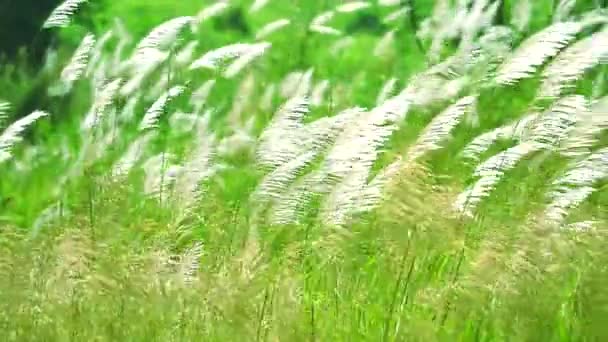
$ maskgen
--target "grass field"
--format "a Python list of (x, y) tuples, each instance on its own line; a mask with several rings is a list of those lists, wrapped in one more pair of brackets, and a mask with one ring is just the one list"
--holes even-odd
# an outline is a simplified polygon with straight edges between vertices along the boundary
[(608, 339), (608, 256), (605, 252), (608, 215), (608, 110), (605, 61), (608, 56), (608, 16), (600, 1), (504, 0), (416, 1), (202, 1), (66, 1), (41, 28), (55, 32), (61, 41), (39, 68), (17, 62), (0, 66), (0, 336), (6, 341), (305, 341), (603, 341)]

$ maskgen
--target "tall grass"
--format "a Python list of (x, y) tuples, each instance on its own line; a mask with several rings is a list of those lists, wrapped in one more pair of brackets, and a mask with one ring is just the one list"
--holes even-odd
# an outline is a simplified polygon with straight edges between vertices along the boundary
[[(50, 57), (41, 77), (51, 81), (40, 95), (52, 103), (16, 121), (25, 100), (19, 91), (0, 94), (0, 272), (1, 334), (8, 340), (465, 340), (602, 340), (608, 337), (605, 252), (607, 152), (604, 60), (608, 54), (604, 12), (587, 3), (508, 1), (416, 1), (404, 6), (400, 1), (288, 3), (270, 0), (209, 3), (202, 8), (156, 1), (98, 8), (89, 24), (79, 23), (79, 11), (93, 5), (85, 1), (66, 1), (46, 23), (66, 38), (81, 37), (79, 44), (62, 46), (55, 63)], [(151, 26), (134, 25), (135, 18), (164, 8)], [(248, 29), (232, 29), (224, 23), (240, 16)]]

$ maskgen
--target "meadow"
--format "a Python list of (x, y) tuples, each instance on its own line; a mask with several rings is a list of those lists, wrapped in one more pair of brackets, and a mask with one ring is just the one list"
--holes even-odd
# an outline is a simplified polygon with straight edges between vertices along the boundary
[(0, 63), (0, 338), (4, 341), (603, 341), (608, 338), (608, 256), (605, 252), (608, 215), (608, 91), (606, 63), (608, 56), (608, 13), (602, 0), (372, 0), (368, 1), (306, 0), (147, 1), (67, 0), (54, 10), (40, 28), (58, 37), (40, 66), (18, 60)]

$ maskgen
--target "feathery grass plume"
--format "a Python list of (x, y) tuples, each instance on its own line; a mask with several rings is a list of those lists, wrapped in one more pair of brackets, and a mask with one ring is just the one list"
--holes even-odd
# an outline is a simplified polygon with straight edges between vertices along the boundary
[(492, 26), (492, 22), (502, 1), (500, 0), (491, 2), (491, 0), (478, 0), (475, 1), (466, 18), (461, 25), (462, 27), (462, 35), (459, 48), (463, 50), (467, 50), (471, 48), (474, 42), (474, 40), (481, 31), (487, 27)]
[(136, 65), (133, 65), (131, 60), (131, 64), (133, 67), (131, 71), (132, 76), (123, 86), (120, 91), (120, 94), (126, 97), (130, 96), (140, 88), (144, 80), (161, 64), (169, 57), (169, 53), (153, 49), (152, 49), (146, 52), (146, 60), (141, 59)]
[(350, 215), (356, 212), (359, 207), (359, 203), (362, 191), (367, 184), (367, 179), (369, 175), (369, 168), (365, 165), (355, 164), (348, 174), (338, 183), (324, 200), (321, 208), (320, 217), (325, 224), (336, 226), (343, 226), (348, 222)]
[(469, 216), (473, 216), (473, 211), (482, 200), (489, 196), (503, 177), (504, 173), (514, 168), (519, 161), (534, 152), (538, 151), (538, 145), (528, 142), (524, 142), (495, 155), (477, 167), (474, 175), (481, 177), (477, 181), (458, 196), (454, 204), (455, 209), (465, 215)]
[(327, 155), (325, 162), (326, 166), (326, 171), (328, 175), (341, 175), (348, 171), (352, 166), (353, 162), (361, 164), (371, 165), (375, 160), (379, 149), (398, 127), (409, 111), (410, 101), (399, 95), (387, 100), (382, 104), (372, 110), (366, 115), (359, 115), (351, 125), (347, 126)]
[(174, 186), (173, 199), (179, 207), (185, 210), (189, 209), (199, 200), (203, 193), (200, 183), (214, 175), (217, 170), (212, 163), (216, 153), (216, 147), (215, 136), (209, 132), (208, 125), (209, 117), (199, 118), (196, 126), (195, 143), (192, 150), (188, 154), (179, 171), (176, 176)]
[(251, 6), (250, 7), (249, 11), (250, 13), (254, 13), (259, 11), (265, 7), (270, 1), (268, 0), (255, 0)]
[(530, 20), (532, 16), (532, 5), (530, 0), (517, 0), (511, 3), (512, 5), (511, 25), (521, 32), (526, 30), (530, 24)]
[(497, 70), (495, 80), (498, 84), (505, 85), (510, 85), (529, 77), (548, 59), (553, 57), (558, 54), (560, 50), (570, 43), (574, 39), (576, 35), (583, 27), (582, 23), (574, 22), (563, 22), (554, 24), (527, 38)]
[(395, 42), (395, 38), (396, 30), (391, 30), (386, 32), (376, 45), (374, 49), (373, 55), (376, 57), (384, 57), (390, 54), (390, 53), (393, 48)]
[(149, 88), (146, 93), (144, 99), (150, 101), (157, 99), (170, 87), (170, 83), (173, 75), (173, 70), (170, 66), (165, 66), (162, 70), (158, 71), (158, 76), (155, 82), (149, 86)]
[(476, 168), (474, 175), (481, 178), (459, 195), (454, 205), (455, 209), (468, 216), (473, 216), (472, 212), (483, 199), (489, 196), (506, 172), (512, 169), (524, 158), (540, 150), (556, 148), (561, 140), (565, 138), (572, 128), (577, 119), (577, 114), (585, 109), (586, 101), (583, 96), (575, 95), (558, 100), (549, 110), (538, 117), (536, 121), (532, 123), (529, 133), (525, 135), (519, 144), (491, 157)]
[(151, 197), (160, 196), (164, 197), (168, 192), (171, 186), (175, 180), (180, 169), (180, 167), (172, 162), (177, 158), (173, 155), (165, 152), (152, 156), (141, 164), (145, 174), (143, 190), (145, 195)]
[(133, 96), (128, 99), (126, 103), (123, 107), (118, 114), (118, 118), (120, 122), (132, 122), (135, 116), (136, 112), (135, 110), (138, 103), (140, 99), (136, 96)]
[(179, 269), (179, 274), (185, 286), (190, 286), (198, 279), (197, 274), (199, 270), (200, 266), (200, 262), (204, 251), (202, 242), (197, 241), (180, 256)]
[(553, 13), (553, 22), (561, 22), (566, 20), (571, 14), (576, 4), (576, 0), (559, 0), (559, 1)]
[(431, 43), (427, 53), (428, 57), (432, 62), (436, 62), (440, 59), (444, 46), (445, 40), (458, 38), (463, 32), (463, 24), (467, 19), (469, 12), (468, 3), (459, 2), (453, 5), (447, 0), (437, 1), (434, 7), (432, 16), (424, 21), (420, 26), (417, 36), (421, 39), (430, 39)]
[(577, 157), (586, 155), (591, 151), (595, 144), (599, 143), (600, 134), (603, 130), (608, 129), (608, 97), (605, 97), (592, 104), (589, 110), (581, 110), (578, 115), (577, 123), (567, 138), (562, 141), (559, 150), (561, 154), (570, 157)]
[(302, 128), (305, 139), (301, 141), (302, 145), (303, 146), (310, 150), (322, 150), (331, 145), (335, 140), (343, 131), (346, 127), (356, 121), (359, 117), (365, 113), (365, 109), (358, 107), (352, 107), (344, 110), (334, 116), (321, 118), (305, 125)]
[(304, 117), (309, 112), (310, 100), (306, 97), (294, 97), (286, 102), (275, 114), (271, 121), (260, 137), (257, 152), (258, 163), (262, 166), (268, 168), (273, 169), (291, 160), (302, 152), (300, 137), (295, 134), (299, 132), (303, 124), (302, 121)]
[(15, 144), (19, 143), (23, 139), (21, 135), (25, 130), (39, 119), (49, 115), (49, 114), (43, 111), (35, 111), (30, 114), (14, 122), (5, 129), (0, 136), (0, 163), (4, 162), (12, 157), (11, 151)]
[(193, 92), (190, 98), (189, 102), (194, 108), (195, 112), (200, 112), (202, 108), (205, 104), (212, 90), (216, 83), (216, 80), (212, 79), (206, 81), (198, 88)]
[(572, 223), (565, 226), (564, 225), (564, 229), (570, 231), (582, 232), (586, 232), (591, 230), (595, 228), (597, 226), (599, 222), (597, 221), (581, 221), (579, 222)]
[(259, 57), (265, 53), (271, 46), (271, 44), (267, 42), (263, 42), (251, 45), (249, 50), (245, 54), (240, 56), (226, 68), (223, 75), (227, 78), (232, 78), (237, 75), (240, 71), (246, 67), (255, 59)]
[(380, 152), (380, 149), (391, 135), (397, 129), (409, 110), (409, 101), (401, 96), (395, 96), (374, 109), (366, 115), (359, 115), (340, 135), (328, 153), (318, 173), (320, 189), (326, 188), (322, 192), (330, 191), (323, 203), (321, 216), (326, 223), (334, 225), (341, 225), (345, 223), (353, 212), (358, 206), (356, 201), (365, 187), (374, 162)]
[(401, 0), (378, 0), (378, 5), (380, 6), (389, 7), (394, 6), (401, 5)]
[(587, 71), (595, 66), (599, 63), (605, 63), (608, 57), (608, 28), (582, 39), (568, 48), (553, 60), (542, 73), (543, 81), (540, 87), (539, 94), (539, 98), (557, 98), (567, 89), (572, 87), (573, 83)]
[(0, 102), (0, 128), (2, 127), (4, 123), (7, 118), (7, 112), (10, 110), (11, 106), (9, 102), (1, 101)]
[(191, 23), (191, 28), (194, 33), (197, 33), (200, 25), (203, 22), (220, 15), (230, 7), (229, 1), (219, 1), (215, 3), (204, 8), (199, 12)]
[(537, 144), (541, 148), (551, 149), (558, 148), (561, 141), (565, 139), (573, 129), (581, 114), (587, 111), (587, 102), (584, 96), (578, 95), (573, 95), (559, 99), (554, 105), (538, 119), (534, 124), (530, 131), (530, 135), (525, 138)]
[(255, 36), (255, 40), (260, 40), (265, 38), (275, 32), (291, 24), (291, 20), (284, 18), (283, 19), (279, 19), (269, 23), (264, 26), (258, 30)]
[(268, 217), (270, 224), (275, 225), (281, 225), (296, 224), (300, 223), (305, 216), (307, 206), (312, 199), (314, 193), (311, 189), (317, 185), (315, 181), (317, 175), (314, 173), (309, 173), (298, 179), (295, 183), (291, 184), (289, 188), (275, 199), (275, 203), (270, 209)]
[(199, 42), (197, 41), (191, 41), (178, 52), (175, 57), (175, 61), (177, 66), (183, 67), (187, 65), (192, 61), (194, 54), (195, 50), (198, 46)]
[(245, 111), (252, 105), (252, 98), (253, 100), (256, 84), (256, 79), (253, 73), (248, 73), (242, 80), (235, 92), (231, 108), (227, 115), (227, 123), (233, 128), (240, 126), (244, 120), (243, 116)]
[(240, 123), (231, 127), (232, 130), (232, 134), (223, 138), (217, 146), (217, 154), (223, 157), (232, 157), (238, 155), (250, 155), (256, 144), (257, 140), (254, 131), (256, 119), (255, 117), (251, 117), (245, 124)]
[(280, 84), (280, 96), (286, 99), (289, 99), (293, 97), (300, 83), (304, 76), (304, 71), (297, 70), (288, 73), (282, 80)]
[(386, 24), (390, 24), (402, 19), (404, 17), (411, 11), (410, 7), (405, 6), (403, 7), (398, 9), (386, 15), (382, 20), (382, 22)]
[(95, 36), (89, 32), (83, 39), (71, 58), (70, 61), (62, 71), (60, 77), (60, 86), (61, 94), (64, 94), (70, 91), (74, 82), (78, 81), (83, 75), (87, 68), (91, 52), (95, 45)]
[(330, 81), (328, 80), (320, 80), (314, 87), (311, 93), (311, 105), (315, 107), (321, 106), (324, 103), (327, 91), (329, 90), (330, 85)]
[(549, 195), (553, 202), (546, 209), (545, 214), (548, 220), (557, 224), (561, 224), (568, 214), (568, 211), (574, 209), (594, 192), (598, 190), (594, 185), (601, 180), (608, 178), (608, 148), (602, 148), (584, 159), (574, 164), (563, 176), (559, 178), (553, 183), (554, 188)]
[(71, 18), (81, 5), (87, 2), (89, 0), (66, 0), (52, 11), (50, 15), (44, 23), (42, 28), (46, 29), (56, 27), (64, 27), (69, 25), (71, 21)]
[(309, 96), (311, 91), (312, 83), (312, 78), (314, 70), (311, 68), (305, 72), (297, 71), (291, 72), (285, 77), (281, 83), (280, 93), (283, 98), (289, 99), (295, 97)]
[(350, 13), (366, 9), (372, 6), (372, 4), (366, 1), (350, 1), (352, 2), (347, 2), (336, 7), (336, 12), (343, 13)]
[(440, 143), (446, 139), (454, 128), (459, 124), (466, 113), (470, 110), (474, 110), (474, 106), (476, 101), (476, 96), (468, 96), (459, 100), (434, 118), (421, 134), (417, 141), (408, 151), (407, 160), (412, 161), (420, 157), (430, 151), (436, 150), (441, 148)]
[(407, 87), (403, 90), (401, 94), (411, 101), (411, 105), (423, 108), (434, 103), (440, 103), (454, 98), (469, 84), (470, 79), (466, 76), (447, 81), (445, 78), (439, 75), (433, 75), (423, 74), (421, 75), (415, 75), (408, 83)]
[(92, 129), (98, 125), (108, 108), (112, 103), (117, 95), (122, 83), (122, 79), (119, 78), (104, 85), (98, 92), (94, 98), (94, 103), (83, 121), (83, 127), (84, 131)]
[(311, 22), (309, 26), (309, 31), (314, 32), (325, 35), (341, 35), (342, 33), (341, 31), (327, 25), (328, 22), (334, 17), (335, 13), (334, 11), (326, 11), (316, 16)]
[(352, 46), (355, 42), (355, 38), (353, 36), (349, 35), (336, 40), (330, 47), (329, 50), (331, 54), (332, 55), (336, 57), (344, 51), (347, 50), (352, 47)]
[(150, 31), (148, 35), (143, 38), (136, 46), (132, 57), (131, 62), (138, 65), (140, 62), (148, 60), (148, 55), (151, 50), (154, 54), (158, 50), (163, 50), (168, 48), (174, 44), (182, 31), (194, 18), (187, 16), (174, 18), (162, 23)]
[(439, 143), (443, 141), (458, 124), (467, 111), (472, 110), (476, 100), (476, 96), (468, 96), (461, 99), (436, 116), (421, 134), (416, 143), (408, 150), (406, 158), (400, 157), (379, 172), (364, 188), (357, 196), (359, 199), (355, 206), (358, 212), (363, 212), (368, 211), (376, 207), (381, 201), (385, 186), (398, 174), (400, 170), (413, 167), (415, 160), (419, 158), (427, 152), (441, 148)]
[[(307, 206), (315, 193), (326, 193), (329, 191), (326, 177), (321, 171), (317, 170), (309, 173), (294, 183), (283, 193), (279, 194), (274, 203), (269, 217), (272, 224), (282, 224), (297, 223), (305, 215)], [(354, 107), (343, 111), (332, 117), (322, 118), (304, 126), (300, 132), (302, 150), (314, 153), (322, 151), (331, 146), (348, 125), (350, 125), (367, 112), (363, 108)], [(304, 154), (308, 152), (301, 152)]]
[(183, 93), (187, 89), (183, 86), (179, 85), (173, 87), (166, 92), (156, 101), (152, 105), (147, 111), (144, 116), (140, 124), (139, 130), (142, 131), (158, 127), (158, 121), (160, 117), (165, 110), (167, 105), (173, 98), (177, 97)]
[(219, 65), (227, 60), (233, 59), (244, 55), (251, 52), (252, 48), (260, 47), (256, 44), (240, 43), (234, 43), (208, 52), (192, 63), (189, 68), (192, 70), (201, 68), (216, 69)]
[(251, 196), (251, 200), (258, 205), (269, 202), (276, 202), (280, 197), (297, 178), (301, 175), (302, 171), (309, 167), (317, 156), (319, 151), (312, 150), (303, 153), (290, 161), (279, 166), (264, 177)]
[(109, 29), (97, 40), (91, 52), (87, 69), (86, 73), (87, 77), (101, 71), (95, 69), (106, 69), (102, 62), (106, 59), (104, 55), (104, 48), (109, 41), (114, 37), (115, 33), (113, 29)]
[(522, 140), (525, 134), (539, 117), (539, 113), (533, 113), (525, 116), (525, 117), (514, 122), (482, 134), (477, 137), (464, 148), (462, 152), (464, 158), (475, 161), (479, 161), (480, 155), (487, 151), (496, 141), (504, 139), (513, 139), (517, 141)]
[(149, 131), (140, 136), (133, 141), (129, 146), (127, 150), (114, 165), (112, 173), (115, 176), (123, 176), (129, 173), (134, 167), (143, 157), (147, 151), (148, 147), (152, 140), (156, 137), (157, 133), (154, 131)]
[(130, 45), (134, 38), (130, 34), (125, 27), (123, 22), (118, 18), (114, 18), (113, 25), (113, 31), (117, 37), (118, 41), (117, 45), (112, 54), (112, 60), (114, 65), (121, 66), (117, 69), (122, 70), (121, 68), (126, 68), (127, 64), (123, 60), (123, 53), (126, 48)]
[(196, 114), (192, 113), (185, 113), (180, 111), (176, 111), (178, 112), (173, 113), (169, 119), (169, 124), (172, 131), (180, 135), (190, 133), (201, 118), (201, 117)]
[(278, 87), (276, 83), (272, 83), (267, 86), (266, 86), (262, 95), (259, 102), (259, 108), (264, 111), (271, 111), (273, 107), (273, 101), (278, 91), (277, 92)]

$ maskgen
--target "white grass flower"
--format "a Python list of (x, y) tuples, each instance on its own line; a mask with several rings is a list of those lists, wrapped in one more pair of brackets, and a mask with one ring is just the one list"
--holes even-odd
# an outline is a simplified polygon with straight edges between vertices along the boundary
[(205, 81), (199, 88), (197, 88), (191, 95), (189, 103), (195, 108), (195, 112), (200, 112), (201, 108), (204, 106), (214, 87), (216, 83), (216, 80), (213, 79)]
[(476, 100), (476, 96), (468, 96), (461, 99), (436, 116), (421, 134), (417, 141), (408, 151), (407, 159), (410, 161), (417, 159), (426, 153), (441, 148), (439, 144), (447, 138), (452, 130), (459, 124), (466, 113), (470, 110), (474, 110)]
[(343, 33), (338, 30), (327, 25), (330, 20), (335, 16), (335, 12), (331, 11), (326, 11), (316, 16), (311, 22), (309, 26), (310, 31), (325, 35), (340, 35)]
[(224, 77), (229, 78), (233, 78), (242, 70), (252, 63), (252, 61), (261, 56), (272, 46), (271, 44), (266, 42), (251, 45), (247, 53), (239, 57), (232, 63), (228, 66), (224, 72)]
[(539, 91), (539, 98), (557, 98), (567, 89), (588, 70), (600, 63), (605, 63), (608, 59), (608, 28), (582, 39), (568, 48), (554, 59), (542, 73), (544, 79)]
[(236, 58), (246, 54), (250, 52), (252, 48), (252, 44), (244, 43), (237, 43), (224, 46), (219, 48), (208, 52), (198, 59), (193, 62), (190, 66), (190, 70), (198, 69), (201, 68), (216, 69), (219, 65), (227, 60)]
[(197, 14), (195, 18), (191, 23), (191, 28), (194, 33), (197, 33), (199, 25), (203, 22), (218, 16), (224, 13), (230, 6), (229, 1), (219, 1), (215, 3), (204, 8)]
[(254, 2), (249, 9), (250, 13), (254, 13), (259, 11), (265, 7), (270, 1), (268, 0), (255, 0)]
[(401, 4), (401, 0), (378, 0), (378, 5), (386, 7), (397, 6)]
[(127, 150), (115, 164), (114, 163), (112, 174), (115, 176), (122, 176), (128, 174), (134, 167), (142, 158), (148, 150), (148, 146), (152, 140), (156, 137), (156, 132), (152, 131), (149, 131), (140, 136), (130, 144)]
[(577, 115), (578, 119), (576, 125), (565, 139), (561, 143), (559, 150), (561, 154), (570, 157), (577, 157), (584, 156), (590, 153), (594, 146), (600, 142), (601, 133), (608, 128), (608, 96), (595, 102), (588, 110), (582, 109)]
[(268, 111), (272, 110), (273, 104), (273, 100), (277, 91), (277, 85), (274, 83), (271, 84), (265, 87), (264, 92), (261, 97), (260, 104), (260, 108), (264, 111)]
[(568, 19), (568, 18), (572, 12), (576, 4), (576, 0), (560, 0), (555, 8), (553, 15), (553, 21), (556, 22), (562, 22)]
[(264, 167), (272, 169), (290, 161), (302, 152), (300, 137), (295, 134), (303, 125), (302, 121), (305, 115), (308, 114), (310, 103), (308, 98), (304, 97), (295, 97), (286, 102), (275, 114), (272, 120), (260, 137), (258, 149), (257, 153), (258, 157), (258, 163)]
[(265, 38), (270, 35), (290, 25), (291, 21), (288, 19), (283, 18), (285, 19), (279, 19), (275, 21), (269, 23), (264, 26), (260, 29), (258, 31), (255, 36), (256, 40), (260, 40)]
[(584, 159), (572, 165), (567, 172), (553, 183), (554, 188), (549, 195), (552, 201), (545, 211), (546, 217), (552, 222), (559, 224), (567, 217), (568, 211), (574, 209), (592, 194), (599, 189), (593, 186), (598, 182), (608, 178), (608, 148), (602, 148)]
[(306, 152), (286, 163), (278, 167), (264, 177), (252, 195), (252, 200), (258, 205), (263, 202), (277, 201), (279, 198), (302, 172), (306, 168), (314, 161), (319, 151), (313, 151), (315, 150)]
[(198, 41), (191, 41), (177, 53), (175, 57), (175, 61), (178, 66), (182, 66), (182, 67), (187, 65), (192, 61), (195, 50), (197, 47), (199, 43)]
[(175, 86), (170, 89), (164, 94), (156, 101), (152, 105), (147, 111), (144, 116), (138, 129), (142, 131), (155, 128), (158, 126), (158, 121), (160, 117), (166, 109), (166, 106), (170, 100), (182, 94), (185, 90), (185, 86)]
[(91, 108), (83, 121), (83, 129), (88, 130), (93, 128), (97, 126), (100, 122), (103, 116), (106, 112), (108, 108), (112, 103), (117, 95), (123, 80), (119, 78), (106, 84), (102, 88), (94, 98), (94, 102)]
[(95, 35), (88, 33), (83, 39), (71, 58), (69, 64), (62, 70), (60, 78), (62, 84), (66, 87), (66, 91), (70, 90), (74, 82), (80, 79), (86, 71), (91, 53), (95, 45)]
[(312, 106), (317, 107), (322, 105), (325, 99), (325, 97), (330, 85), (330, 81), (328, 80), (320, 80), (315, 86), (312, 91), (311, 98), (311, 102)]
[(516, 141), (520, 141), (523, 139), (525, 132), (531, 128), (531, 126), (539, 117), (539, 113), (534, 113), (525, 116), (525, 117), (514, 122), (482, 134), (477, 137), (465, 147), (462, 153), (465, 158), (474, 161), (479, 161), (480, 155), (488, 150), (496, 141), (501, 140), (512, 139)]
[(404, 7), (399, 9), (398, 9), (388, 14), (383, 18), (383, 22), (387, 24), (393, 23), (401, 19), (407, 15), (410, 11), (410, 7)]
[(352, 1), (343, 4), (336, 7), (336, 12), (343, 13), (350, 13), (362, 10), (371, 7), (371, 3), (364, 1)]
[(458, 211), (468, 216), (472, 216), (475, 209), (482, 200), (490, 195), (501, 180), (506, 172), (514, 168), (525, 157), (538, 150), (538, 146), (531, 143), (521, 143), (498, 154), (490, 158), (476, 168), (475, 172), (475, 176), (481, 177), (475, 183), (458, 196), (454, 204), (454, 208)]
[(0, 136), (0, 163), (4, 162), (13, 157), (11, 153), (14, 146), (18, 143), (22, 141), (22, 134), (25, 130), (39, 119), (49, 115), (49, 114), (43, 111), (35, 111), (30, 114), (18, 120), (7, 127)]
[(71, 18), (81, 5), (87, 2), (89, 0), (67, 0), (54, 9), (43, 25), (45, 29), (56, 27), (64, 27), (69, 25), (71, 21)]
[(495, 80), (498, 84), (508, 85), (529, 77), (548, 59), (554, 57), (563, 48), (574, 39), (576, 35), (583, 27), (580, 23), (572, 22), (555, 23), (548, 27), (526, 39), (508, 59), (499, 67)]
[(516, 0), (512, 5), (512, 10), (513, 14), (511, 17), (511, 25), (515, 27), (520, 32), (525, 30), (528, 28), (532, 15), (532, 4), (530, 0)]
[(386, 81), (379, 93), (376, 100), (376, 105), (380, 105), (385, 102), (388, 98), (394, 95), (394, 93), (398, 80), (398, 79), (393, 77)]
[(374, 49), (373, 54), (376, 57), (384, 57), (390, 54), (392, 50), (395, 43), (395, 37), (396, 31), (392, 30), (384, 34), (382, 38), (379, 40)]
[(203, 194), (203, 189), (199, 186), (202, 181), (211, 177), (216, 171), (212, 163), (216, 153), (215, 142), (215, 137), (208, 131), (208, 119), (203, 117), (196, 123), (196, 131), (194, 144), (186, 159), (182, 164), (180, 169), (175, 176), (173, 199), (182, 209), (186, 210), (192, 207)]
[(150, 31), (148, 35), (143, 38), (136, 46), (132, 59), (133, 63), (138, 64), (149, 59), (148, 55), (150, 52), (157, 53), (155, 50), (163, 50), (168, 48), (174, 44), (178, 38), (179, 35), (185, 27), (187, 25), (194, 19), (189, 16), (185, 16), (181, 17), (177, 17), (162, 23)]

